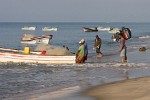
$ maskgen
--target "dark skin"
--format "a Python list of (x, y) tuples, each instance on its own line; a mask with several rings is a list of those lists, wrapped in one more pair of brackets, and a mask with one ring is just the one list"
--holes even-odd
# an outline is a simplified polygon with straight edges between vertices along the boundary
[[(126, 55), (121, 58), (123, 63), (126, 62), (127, 62), (127, 56)], [(123, 49), (123, 45), (121, 44), (120, 44), (119, 48), (119, 52), (120, 54)], [(120, 39), (124, 39), (123, 36), (119, 35), (119, 39), (122, 40)]]
[[(96, 37), (94, 47), (96, 47), (100, 45), (100, 49), (101, 47), (101, 40), (98, 36), (97, 34)], [(101, 51), (97, 51), (99, 52), (96, 52), (96, 55), (102, 54)]]

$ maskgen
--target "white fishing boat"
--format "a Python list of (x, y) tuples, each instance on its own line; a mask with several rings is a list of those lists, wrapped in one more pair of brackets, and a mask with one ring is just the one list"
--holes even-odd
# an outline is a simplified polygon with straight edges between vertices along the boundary
[(45, 64), (71, 64), (76, 63), (75, 60), (76, 59), (75, 55), (67, 56), (48, 56), (40, 54), (30, 54), (18, 53), (5, 51), (4, 53), (4, 51), (0, 51), (0, 62), (5, 62), (10, 63), (8, 62), (19, 63), (30, 63)]
[(41, 31), (57, 31), (58, 29), (58, 28), (46, 27), (45, 27), (41, 29), (43, 30)]
[[(0, 51), (2, 52), (6, 52), (19, 53), (24, 53), (24, 50), (18, 49), (6, 48), (0, 47)], [(30, 54), (41, 54), (41, 52), (39, 51), (30, 51)]]
[(36, 30), (36, 27), (24, 26), (26, 27), (20, 28), (23, 30)]
[(83, 31), (86, 32), (97, 32), (97, 30), (98, 32), (97, 27), (91, 28), (83, 27)]
[(108, 30), (108, 33), (115, 33), (120, 32), (120, 29), (118, 28), (110, 28), (112, 29)]
[(109, 27), (97, 27), (98, 31), (108, 31), (112, 29)]
[(24, 34), (24, 36), (25, 37), (21, 38), (20, 43), (23, 44), (35, 45), (36, 44), (49, 44), (51, 39), (52, 39), (53, 35), (47, 35), (37, 36), (33, 36), (29, 34)]

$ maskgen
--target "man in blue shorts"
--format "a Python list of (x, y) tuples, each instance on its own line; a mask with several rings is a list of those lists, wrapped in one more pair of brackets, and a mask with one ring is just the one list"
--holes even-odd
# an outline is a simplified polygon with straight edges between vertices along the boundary
[(125, 62), (127, 62), (127, 48), (125, 43), (125, 39), (124, 39), (122, 34), (121, 33), (117, 34), (119, 35), (120, 44), (119, 49), (120, 56), (122, 60), (123, 64)]

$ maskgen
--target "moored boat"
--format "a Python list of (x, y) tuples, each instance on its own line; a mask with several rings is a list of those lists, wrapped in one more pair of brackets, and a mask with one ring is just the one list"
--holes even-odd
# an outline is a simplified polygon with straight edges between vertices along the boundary
[(57, 31), (59, 29), (50, 27), (45, 27), (41, 29), (43, 30), (41, 31)]
[(36, 36), (28, 34), (24, 34), (23, 38), (21, 38), (20, 43), (23, 44), (30, 44), (31, 45), (44, 43), (42, 44), (49, 44), (50, 40), (52, 39), (53, 35), (48, 35)]
[(34, 26), (30, 27), (32, 26), (26, 26), (20, 29), (25, 30), (36, 30), (36, 27), (32, 27)]
[[(24, 53), (24, 50), (18, 49), (6, 48), (0, 47), (0, 51), (2, 52), (6, 52), (19, 53)], [(41, 54), (41, 52), (39, 51), (30, 51), (30, 54)]]
[(120, 32), (120, 29), (118, 28), (112, 28), (107, 32), (110, 33), (115, 33)]
[(46, 64), (71, 64), (76, 63), (75, 60), (76, 59), (75, 55), (69, 56), (49, 56), (38, 54), (24, 54), (8, 52), (1, 52), (0, 50), (0, 62), (6, 62), (21, 63), (31, 63)]
[(93, 28), (89, 28), (83, 27), (83, 31), (86, 32), (97, 32), (98, 31), (97, 27)]
[(111, 30), (111, 27), (97, 27), (98, 31), (107, 31)]

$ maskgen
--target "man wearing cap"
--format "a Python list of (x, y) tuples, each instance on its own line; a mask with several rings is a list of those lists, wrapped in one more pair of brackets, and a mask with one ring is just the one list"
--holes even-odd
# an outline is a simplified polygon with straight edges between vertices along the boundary
[(80, 45), (76, 53), (76, 63), (83, 63), (84, 61), (84, 43), (81, 41), (79, 41), (79, 45)]

